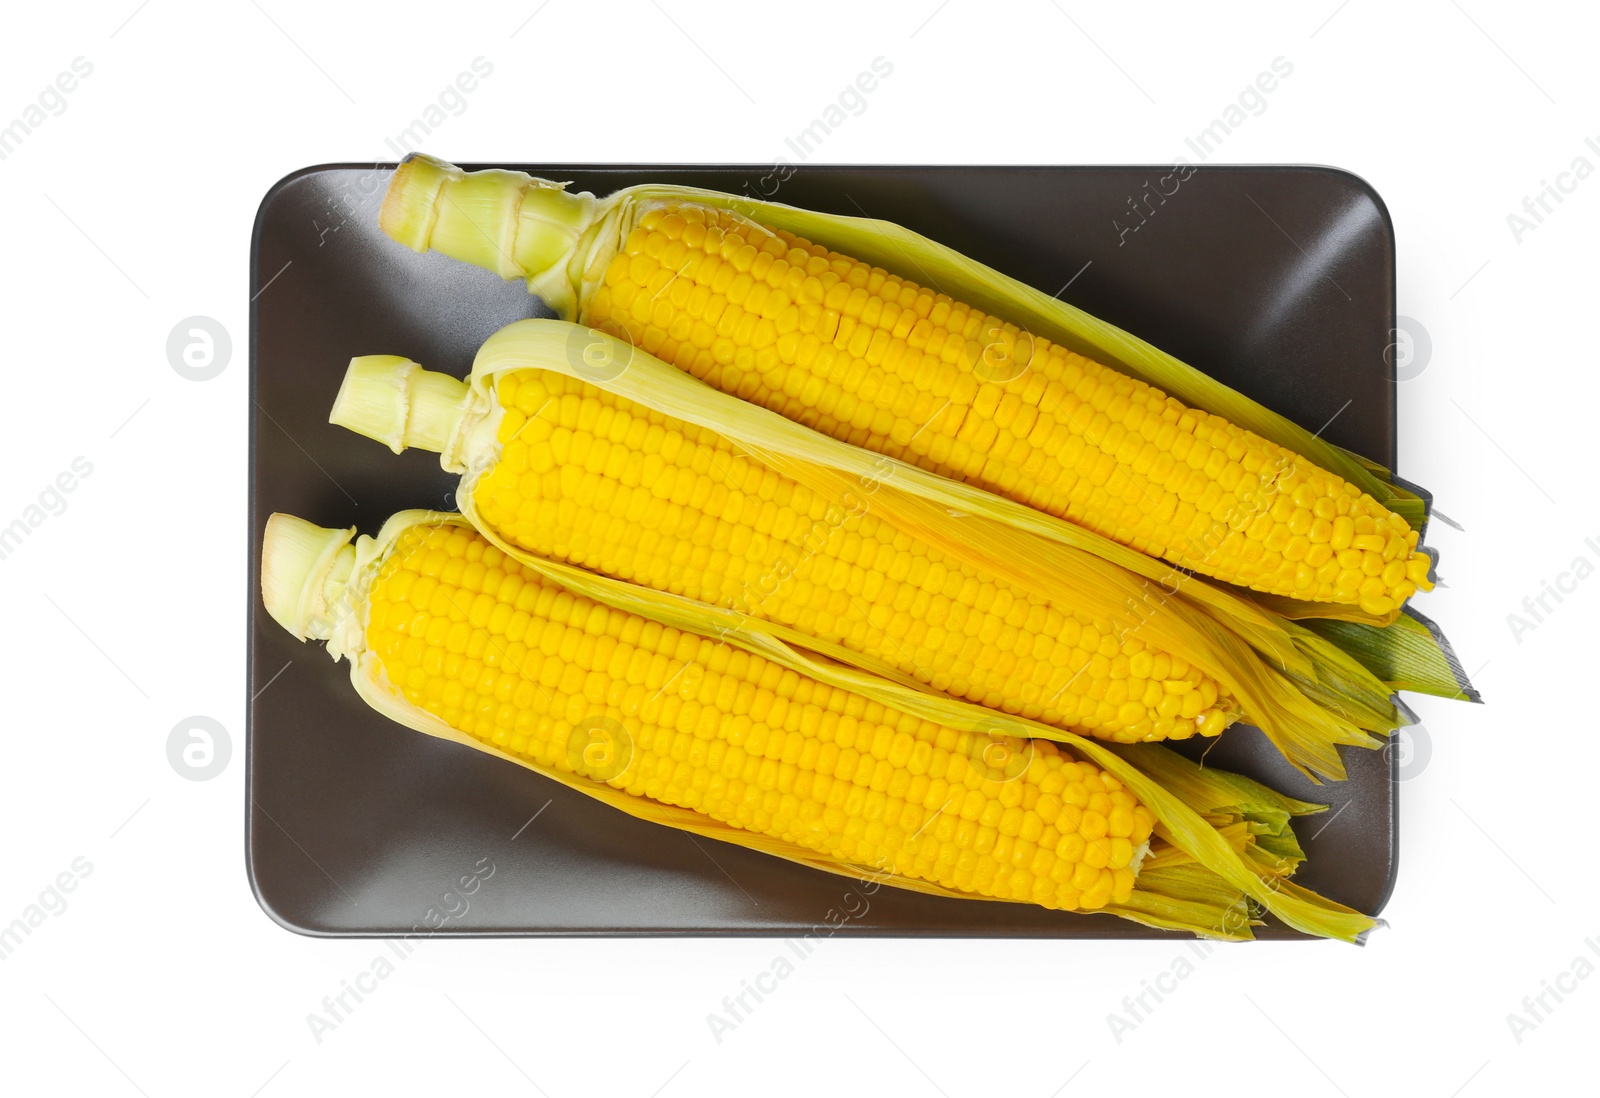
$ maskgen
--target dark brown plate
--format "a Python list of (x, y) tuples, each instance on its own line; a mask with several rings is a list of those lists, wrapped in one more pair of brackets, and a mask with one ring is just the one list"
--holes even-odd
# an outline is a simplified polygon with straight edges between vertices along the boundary
[[(250, 540), (247, 864), (261, 906), (287, 928), (315, 935), (807, 934), (1134, 938), (1160, 935), (1123, 920), (880, 889), (634, 820), (520, 767), (393, 725), (366, 707), (320, 645), (300, 644), (267, 617), (258, 594), (258, 552), (265, 520), (275, 510), (372, 534), (392, 511), (415, 507), (451, 508), (453, 480), (427, 452), (398, 456), (325, 420), (351, 356), (387, 352), (464, 376), (481, 341), (511, 320), (549, 313), (520, 285), (436, 255), (419, 256), (380, 235), (375, 212), (393, 165), (312, 167), (285, 178), (262, 201), (252, 247)], [(1395, 322), (1394, 233), (1382, 200), (1358, 177), (1325, 167), (1202, 168), (1180, 181), (1165, 168), (797, 168), (773, 196), (799, 206), (884, 217), (925, 233), (1149, 339), (1336, 442), (1387, 464), (1395, 457), (1395, 396), (1386, 351)], [(1392, 889), (1396, 858), (1395, 763), (1388, 752), (1347, 751), (1350, 780), (1318, 789), (1287, 767), (1255, 729), (1234, 728), (1210, 751), (1210, 762), (1254, 776), (1291, 795), (1332, 804), (1334, 811), (1296, 826), (1311, 859), (1300, 881), (1342, 902), (1376, 914)], [(636, 182), (667, 181), (763, 195), (779, 181), (772, 167), (519, 166), (603, 195)], [(1270, 925), (1261, 937), (1298, 936)]]

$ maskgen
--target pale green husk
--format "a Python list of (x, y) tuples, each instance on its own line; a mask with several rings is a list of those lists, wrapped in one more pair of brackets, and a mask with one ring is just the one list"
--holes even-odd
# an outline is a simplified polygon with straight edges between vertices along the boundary
[(1374, 675), (1395, 690), (1405, 690), (1456, 700), (1481, 702), (1481, 695), (1470, 681), (1453, 648), (1434, 622), (1409, 607), (1394, 623), (1379, 629), (1363, 623), (1333, 620), (1305, 621), (1305, 627), (1327, 639), (1334, 646), (1348, 653)]

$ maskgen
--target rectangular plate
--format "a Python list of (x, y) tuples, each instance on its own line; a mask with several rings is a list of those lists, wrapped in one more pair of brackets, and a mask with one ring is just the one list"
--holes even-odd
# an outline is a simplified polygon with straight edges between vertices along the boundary
[[(1142, 938), (1162, 935), (1121, 919), (880, 889), (635, 820), (527, 770), (392, 724), (367, 708), (319, 644), (300, 644), (267, 616), (258, 593), (258, 553), (265, 521), (274, 510), (371, 534), (396, 509), (453, 509), (453, 481), (431, 453), (395, 454), (326, 420), (348, 359), (359, 354), (398, 354), (464, 377), (480, 342), (507, 322), (548, 313), (521, 285), (437, 255), (416, 255), (380, 234), (375, 213), (393, 165), (312, 167), (283, 179), (263, 200), (254, 230), (252, 265), (249, 605), (248, 873), (262, 908), (289, 929), (316, 935), (807, 934)], [(1324, 167), (1200, 168), (1181, 182), (1165, 168), (805, 167), (795, 168), (771, 197), (799, 206), (898, 221), (1136, 333), (1342, 445), (1391, 466), (1395, 452), (1395, 397), (1386, 354), (1395, 320), (1393, 231), (1383, 202), (1360, 178)], [(1255, 729), (1235, 727), (1212, 748), (1208, 760), (1334, 810), (1297, 825), (1310, 859), (1300, 882), (1368, 913), (1383, 907), (1395, 873), (1395, 784), (1391, 752), (1347, 751), (1349, 781), (1315, 788), (1284, 763)], [(763, 196), (775, 187), (773, 167), (518, 166), (602, 196), (637, 182), (673, 182)], [(1260, 937), (1299, 937), (1273, 924)]]

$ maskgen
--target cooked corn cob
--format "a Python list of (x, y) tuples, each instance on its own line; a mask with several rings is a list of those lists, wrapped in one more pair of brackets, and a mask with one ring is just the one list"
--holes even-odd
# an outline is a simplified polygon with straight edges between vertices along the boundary
[[(896, 884), (941, 894), (1019, 900), (1068, 911), (1106, 910), (1157, 925), (1225, 936), (1248, 936), (1242, 891), (1310, 931), (1357, 939), (1373, 922), (1280, 880), (1300, 860), (1285, 815), (1312, 809), (1249, 783), (1232, 788), (1174, 756), (1166, 762), (1206, 789), (1185, 795), (1209, 815), (1217, 804), (1270, 803), (1281, 819), (1219, 829), (1108, 751), (1094, 765), (1048, 743), (975, 734), (802, 674), (749, 652), (574, 593), (541, 572), (507, 557), (457, 516), (412, 511), (394, 517), (375, 540), (274, 514), (265, 533), (262, 563), (263, 598), (270, 613), (295, 636), (327, 639), (331, 655), (351, 659), (353, 683), (371, 705), (404, 724), (510, 758), (645, 818), (674, 824), (837, 872), (875, 872)], [(1157, 828), (1174, 838), (1155, 843), (1162, 864), (1186, 867), (1187, 874), (1140, 873)], [(1277, 851), (1256, 852), (1251, 831), (1273, 832)], [(913, 707), (937, 713), (936, 698), (909, 693)]]
[(467, 468), (483, 468), (470, 490), (474, 517), (521, 550), (784, 625), (888, 664), (935, 689), (1052, 725), (1123, 743), (1217, 735), (1238, 717), (1238, 703), (1181, 655), (1153, 649), (1119, 624), (1059, 606), (944, 555), (861, 508), (849, 510), (765, 466), (713, 432), (655, 412), (563, 374), (533, 369), (502, 373), (494, 384), (499, 410), (493, 458), (465, 454), (453, 443), (466, 402), (466, 385), (403, 360), (377, 356), (353, 361), (330, 420), (386, 440), (397, 398), (406, 392), (405, 412), (434, 424), (403, 442), (453, 454)]
[(515, 172), (466, 173), (428, 157), (413, 157), (398, 170), (381, 215), (385, 232), (420, 252), (431, 248), (521, 279), (565, 315), (627, 340), (720, 388), (831, 435), (1012, 498), (1189, 570), (1280, 597), (1356, 608), (1373, 619), (1389, 620), (1416, 589), (1430, 587), (1431, 557), (1417, 549), (1419, 531), (1355, 482), (1372, 478), (1350, 468), (1345, 478), (1278, 444), (973, 306), (724, 207), (740, 200), (668, 187), (622, 191), (603, 202)]
[[(1009, 531), (985, 552), (965, 551), (988, 536), (981, 519), (937, 512), (925, 522), (893, 486), (910, 473), (940, 485), (951, 483), (877, 456), (872, 480), (819, 488), (802, 480), (815, 465), (779, 459), (752, 420), (781, 425), (801, 453), (864, 453), (711, 390), (609, 336), (554, 321), (530, 320), (507, 327), (483, 345), (470, 386), (390, 355), (353, 359), (329, 419), (401, 450), (412, 445), (441, 452), (444, 468), (465, 474), (456, 495), (462, 511), (496, 544), (721, 608), (737, 626), (756, 620), (783, 641), (1058, 728), (1124, 743), (1217, 734), (1241, 714), (1255, 721), (1293, 762), (1311, 775), (1343, 776), (1336, 744), (1375, 745), (1402, 720), (1385, 686), (1349, 660), (1333, 685), (1294, 681), (1217, 630), (1186, 604), (1093, 556), (1042, 545)], [(652, 402), (646, 405), (582, 380), (597, 364), (574, 351), (598, 340), (631, 359), (612, 384)], [(696, 390), (716, 406), (694, 406), (684, 389)], [(664, 412), (668, 406), (697, 418), (687, 421)]]

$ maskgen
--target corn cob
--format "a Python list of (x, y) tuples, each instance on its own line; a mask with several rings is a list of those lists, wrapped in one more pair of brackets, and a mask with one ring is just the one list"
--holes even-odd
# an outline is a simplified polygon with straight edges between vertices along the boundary
[[(862, 667), (1073, 732), (1126, 743), (1216, 734), (1242, 714), (1255, 721), (1293, 763), (1311, 775), (1343, 776), (1336, 744), (1378, 745), (1369, 732), (1390, 732), (1401, 720), (1388, 688), (1351, 662), (1332, 687), (1293, 681), (1216, 631), (1179, 596), (1150, 600), (1150, 585), (1086, 553), (1055, 552), (1009, 532), (987, 553), (967, 553), (965, 542), (983, 542), (987, 527), (940, 512), (925, 522), (893, 486), (910, 472), (941, 485), (950, 483), (879, 457), (872, 482), (819, 489), (793, 479), (816, 465), (778, 459), (769, 446), (848, 457), (863, 453), (703, 387), (666, 365), (601, 334), (553, 321), (529, 320), (499, 332), (481, 349), (470, 386), (392, 355), (353, 359), (329, 419), (401, 450), (411, 445), (438, 451), (445, 469), (465, 474), (456, 494), (460, 509), (496, 544), (721, 608), (735, 627), (762, 621), (774, 636)], [(651, 402), (644, 404), (581, 379), (595, 374), (590, 338), (631, 359), (611, 384)], [(797, 441), (775, 441), (745, 419), (779, 425)], [(711, 402), (698, 408), (677, 391), (688, 387)], [(666, 414), (667, 407), (686, 409), (693, 422)], [(1006, 556), (1037, 559), (1038, 567), (1020, 566)]]
[(420, 156), (400, 166), (385, 203), (381, 223), (388, 234), (421, 252), (433, 248), (527, 282), (560, 312), (635, 344), (711, 384), (827, 434), (993, 491), (1190, 570), (1278, 597), (1357, 609), (1374, 620), (1390, 620), (1414, 591), (1430, 587), (1431, 557), (1417, 549), (1418, 530), (1355, 483), (1284, 447), (983, 310), (708, 201), (709, 192), (674, 197), (666, 187), (600, 201), (515, 172), (468, 173)]
[[(1357, 939), (1373, 921), (1281, 881), (1300, 861), (1284, 814), (1314, 809), (1246, 782), (1250, 796), (1188, 796), (1210, 814), (1218, 803), (1268, 803), (1282, 818), (1213, 828), (1183, 802), (1107, 752), (1097, 766), (1049, 743), (974, 734), (805, 675), (724, 643), (582, 596), (502, 553), (459, 517), (412, 511), (394, 517), (375, 540), (274, 514), (265, 533), (262, 563), (263, 600), (272, 616), (299, 638), (325, 639), (334, 658), (349, 657), (355, 687), (375, 708), (403, 723), (516, 761), (644, 818), (673, 824), (836, 872), (873, 872), (892, 883), (938, 894), (1024, 901), (1066, 911), (1104, 910), (1150, 923), (1228, 937), (1248, 936), (1246, 892), (1309, 931)], [(1165, 762), (1214, 794), (1227, 786), (1174, 756)], [(1157, 828), (1178, 838), (1153, 841), (1163, 868), (1140, 874)], [(1255, 850), (1254, 831), (1275, 833), (1267, 847)], [(912, 705), (933, 713), (934, 701), (912, 694)]]
[[(860, 508), (848, 511), (747, 456), (719, 435), (609, 394), (581, 380), (544, 370), (519, 370), (496, 378), (498, 455), (471, 487), (472, 511), (488, 528), (527, 552), (781, 624), (884, 662), (938, 690), (1052, 725), (1123, 743), (1217, 735), (1239, 716), (1238, 704), (1182, 656), (1153, 649), (1112, 622), (1060, 607), (944, 555)], [(363, 411), (415, 385), (406, 411), (425, 419), (433, 408), (465, 410), (466, 386), (403, 361), (378, 356), (354, 360), (331, 420), (361, 431)], [(413, 443), (445, 453), (456, 431), (442, 414)]]

